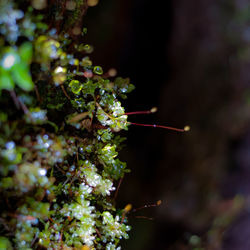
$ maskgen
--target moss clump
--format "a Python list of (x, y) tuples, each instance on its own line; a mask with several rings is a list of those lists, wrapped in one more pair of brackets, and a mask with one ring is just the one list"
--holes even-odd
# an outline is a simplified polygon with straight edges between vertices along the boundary
[[(127, 117), (119, 99), (123, 99), (134, 88), (128, 79), (118, 78), (111, 80), (104, 76), (102, 67), (94, 65), (86, 54), (90, 52), (82, 48), (84, 43), (75, 41), (81, 41), (81, 34), (77, 33), (87, 8), (86, 1), (53, 1), (35, 0), (9, 1), (1, 0), (0, 5), (0, 96), (0, 160), (1, 220), (0, 249), (35, 249), (39, 248), (56, 249), (118, 249), (119, 239), (128, 238), (129, 227), (126, 218), (122, 218), (123, 210), (115, 207), (113, 192), (115, 188), (114, 182), (123, 177), (128, 171), (126, 164), (117, 158), (118, 152), (124, 139), (115, 133), (128, 127)], [(79, 5), (83, 6), (82, 11), (75, 7)]]

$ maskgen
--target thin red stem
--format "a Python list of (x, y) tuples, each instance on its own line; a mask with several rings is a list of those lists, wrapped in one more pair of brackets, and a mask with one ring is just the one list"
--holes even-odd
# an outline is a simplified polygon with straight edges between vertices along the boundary
[(123, 177), (121, 178), (120, 179), (115, 193), (114, 198), (116, 200), (120, 187), (121, 184), (123, 180)]
[(71, 99), (67, 93), (65, 89), (63, 84), (60, 84), (62, 90), (65, 96), (70, 100), (71, 100)]
[(159, 206), (161, 204), (148, 204), (150, 205), (145, 205), (141, 207), (133, 209), (131, 212), (132, 213), (136, 212), (140, 210), (148, 208), (155, 207)]
[(124, 222), (126, 212), (125, 214), (125, 211), (122, 215), (121, 224)]
[(133, 112), (128, 112), (123, 115), (130, 115), (143, 114), (149, 114), (153, 112), (150, 111), (137, 111)]
[(95, 229), (97, 234), (100, 239), (102, 238), (102, 236), (98, 229), (96, 227)]
[(134, 216), (135, 218), (144, 219), (153, 220), (155, 219), (150, 217), (144, 216)]
[(171, 130), (179, 132), (185, 132), (185, 129), (181, 129), (172, 127), (159, 125), (153, 124), (144, 124), (136, 123), (128, 122), (129, 124), (139, 126), (149, 127), (160, 128)]
[(125, 115), (129, 115), (144, 114), (149, 114), (157, 112), (157, 107), (154, 107), (149, 110), (145, 111), (139, 111), (129, 112), (125, 113)]
[(20, 108), (18, 99), (14, 91), (12, 91), (14, 90), (10, 91), (10, 94), (14, 102), (17, 109), (19, 109)]

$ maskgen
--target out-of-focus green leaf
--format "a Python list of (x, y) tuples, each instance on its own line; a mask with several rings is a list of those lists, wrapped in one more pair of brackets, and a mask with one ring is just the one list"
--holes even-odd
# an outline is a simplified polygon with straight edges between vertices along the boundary
[(0, 236), (0, 249), (9, 250), (13, 249), (9, 240), (5, 237)]
[(32, 59), (32, 44), (30, 42), (26, 42), (22, 44), (19, 48), (19, 54), (21, 58), (22, 61), (28, 64), (30, 64)]
[(18, 86), (24, 90), (28, 91), (32, 89), (34, 84), (33, 84), (31, 76), (29, 72), (29, 69), (27, 65), (19, 63), (19, 64), (14, 65), (12, 69), (12, 74), (15, 81)]
[(12, 90), (14, 86), (14, 83), (10, 74), (5, 70), (1, 67), (0, 68), (0, 91), (1, 89)]

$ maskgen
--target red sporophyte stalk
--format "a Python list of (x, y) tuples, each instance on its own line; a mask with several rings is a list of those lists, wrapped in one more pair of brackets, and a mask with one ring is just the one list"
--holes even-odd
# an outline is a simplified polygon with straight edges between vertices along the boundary
[[(127, 122), (127, 123), (132, 125), (148, 127), (161, 128), (175, 131), (180, 132), (186, 132), (190, 130), (190, 127), (188, 126), (186, 126), (182, 129), (177, 128), (173, 127), (160, 125), (152, 124), (145, 124), (137, 123)], [(157, 112), (157, 108), (155, 107), (154, 107), (150, 110), (145, 111), (141, 111), (129, 112), (125, 113), (125, 115), (129, 115), (142, 114), (149, 114)]]
[(177, 128), (173, 127), (159, 125), (153, 124), (145, 124), (135, 123), (127, 122), (132, 125), (143, 126), (148, 127), (161, 128), (175, 131), (180, 132), (186, 132), (190, 130), (190, 127), (188, 126), (186, 126), (182, 129)]
[(128, 112), (123, 115), (128, 115), (143, 114), (148, 114), (157, 112), (157, 108), (155, 107), (154, 106), (151, 110), (143, 111)]
[[(122, 224), (125, 218), (126, 214), (133, 213), (134, 213), (140, 210), (153, 207), (157, 207), (161, 205), (163, 201), (159, 200), (155, 203), (151, 204), (147, 204), (138, 208), (136, 208), (132, 210), (132, 206), (131, 204), (127, 204), (123, 210), (121, 222)], [(146, 219), (153, 220), (153, 218), (151, 218), (144, 216), (134, 216), (137, 218), (142, 218)]]
[(133, 209), (131, 212), (132, 213), (133, 213), (146, 208), (157, 207), (161, 205), (163, 203), (161, 202), (163, 201), (159, 200), (155, 203), (151, 204), (147, 204), (142, 206), (138, 208)]

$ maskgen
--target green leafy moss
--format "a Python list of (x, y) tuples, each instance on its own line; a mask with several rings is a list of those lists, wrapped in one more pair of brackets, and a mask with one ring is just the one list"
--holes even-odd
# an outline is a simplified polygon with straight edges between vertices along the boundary
[[(82, 25), (82, 18), (88, 8), (84, 0), (73, 0), (65, 5), (65, 1), (45, 1), (2, 1), (0, 3), (0, 42), (2, 46), (0, 53), (0, 88), (1, 94), (0, 103), (1, 107), (0, 118), (0, 157), (1, 225), (0, 249), (119, 249), (119, 241), (123, 238), (127, 239), (130, 228), (126, 223), (127, 219), (121, 218), (121, 210), (116, 209), (114, 200), (115, 182), (129, 172), (125, 164), (118, 159), (118, 152), (124, 139), (116, 133), (127, 128), (127, 117), (119, 99), (124, 98), (134, 88), (129, 79), (117, 78), (113, 81), (106, 77), (101, 66), (95, 66), (87, 55), (92, 51), (93, 47), (85, 43), (76, 43), (77, 29)], [(86, 35), (86, 27), (82, 33)]]

